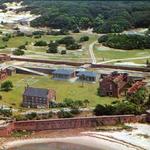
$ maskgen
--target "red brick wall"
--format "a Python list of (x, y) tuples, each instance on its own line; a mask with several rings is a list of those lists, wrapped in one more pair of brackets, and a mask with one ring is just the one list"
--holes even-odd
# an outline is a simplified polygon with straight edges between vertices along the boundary
[(141, 116), (127, 115), (124, 115), (120, 116), (109, 116), (91, 117), (79, 118), (59, 119), (43, 120), (27, 121), (23, 121), (15, 122), (15, 129), (18, 130), (52, 130), (61, 129), (78, 128), (95, 127), (99, 125), (114, 125), (121, 122), (122, 123), (135, 122), (146, 121), (146, 115)]
[(0, 137), (9, 136), (10, 136), (11, 133), (14, 129), (14, 122), (12, 122), (7, 125), (8, 126), (2, 127), (0, 129)]
[[(0, 136), (9, 136), (12, 130), (26, 130), (31, 131), (50, 130), (65, 129), (85, 128), (94, 127), (102, 125), (114, 125), (118, 123), (127, 123), (146, 122), (148, 117), (147, 115), (141, 115), (137, 116), (133, 115), (118, 115), (116, 116), (106, 116), (92, 117), (74, 118), (60, 119), (42, 120), (21, 121), (18, 121), (10, 123), (7, 127), (3, 128), (0, 128)], [(150, 120), (150, 114), (149, 116), (149, 122)]]

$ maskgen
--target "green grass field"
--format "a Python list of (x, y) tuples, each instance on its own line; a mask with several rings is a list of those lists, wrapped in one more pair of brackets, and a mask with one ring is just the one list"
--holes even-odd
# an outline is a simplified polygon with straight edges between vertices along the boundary
[[(107, 50), (106, 46), (105, 49), (101, 48), (100, 50), (99, 45), (95, 45), (94, 50), (95, 55), (98, 61), (99, 59), (99, 61), (103, 60), (103, 57), (106, 62), (106, 60), (117, 59), (123, 59), (130, 58), (139, 57), (150, 56), (150, 52), (149, 48), (148, 50), (118, 50), (117, 48), (117, 50), (109, 48)], [(147, 61), (145, 59), (143, 60), (134, 60), (131, 62), (142, 63), (144, 62), (142, 61)]]
[[(17, 37), (13, 37), (9, 39), (9, 41), (4, 43), (2, 40), (2, 36), (0, 39), (0, 46), (7, 45), (7, 49), (1, 49), (0, 52), (3, 53), (11, 54), (12, 53), (10, 48), (16, 48), (20, 46), (20, 45), (24, 45), (27, 41), (28, 43), (27, 47), (26, 45), (27, 50), (25, 51), (25, 55), (28, 57), (33, 58), (37, 58), (55, 60), (60, 60), (77, 61), (85, 61), (89, 62), (90, 58), (89, 57), (88, 49), (90, 44), (94, 41), (97, 40), (98, 36), (95, 34), (89, 34), (90, 39), (89, 41), (85, 42), (82, 43), (82, 50), (78, 51), (74, 50), (74, 51), (67, 50), (67, 54), (62, 56), (60, 53), (54, 54), (48, 54), (46, 53), (47, 47), (37, 47), (33, 46), (33, 43), (36, 41), (43, 40), (49, 42), (53, 40), (58, 40), (64, 37), (65, 35), (56, 36), (48, 35), (44, 35), (40, 38), (37, 39), (33, 37), (21, 36)], [(87, 35), (89, 35), (86, 33), (72, 33), (74, 34), (66, 35), (67, 36), (72, 36), (77, 40), (75, 41), (79, 41), (80, 37)]]
[(70, 98), (76, 100), (83, 100), (88, 99), (90, 102), (90, 106), (94, 106), (97, 104), (108, 104), (117, 99), (115, 98), (103, 97), (99, 97), (97, 94), (98, 83), (93, 84), (87, 83), (85, 83), (84, 87), (81, 87), (81, 83), (79, 82), (71, 83), (68, 81), (57, 81), (53, 80), (49, 77), (37, 76), (25, 75), (21, 75), (17, 74), (10, 77), (6, 80), (10, 80), (12, 81), (14, 85), (14, 89), (12, 91), (6, 92), (0, 92), (0, 95), (2, 95), (2, 100), (0, 100), (0, 104), (6, 104), (15, 108), (20, 108), (20, 105), (22, 101), (22, 94), (27, 83), (31, 86), (35, 87), (44, 88), (50, 88), (56, 90), (57, 96), (57, 101), (61, 102), (62, 101), (66, 98)]

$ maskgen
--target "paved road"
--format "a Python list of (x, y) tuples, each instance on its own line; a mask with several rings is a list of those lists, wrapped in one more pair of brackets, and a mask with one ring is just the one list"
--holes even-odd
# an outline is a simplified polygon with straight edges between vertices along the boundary
[(89, 45), (89, 52), (91, 59), (92, 63), (91, 61), (92, 64), (96, 64), (96, 58), (94, 54), (93, 49), (94, 45), (98, 42), (96, 41), (95, 41)]

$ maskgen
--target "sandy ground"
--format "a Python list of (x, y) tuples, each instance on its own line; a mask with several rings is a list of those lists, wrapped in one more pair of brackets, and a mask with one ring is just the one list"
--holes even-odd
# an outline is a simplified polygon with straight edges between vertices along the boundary
[(12, 137), (0, 139), (0, 143), (1, 147), (2, 150), (16, 146), (20, 146), (29, 144), (40, 143), (60, 142), (72, 144), (79, 144), (85, 146), (86, 146), (97, 149), (110, 150), (149, 150), (150, 147), (149, 142), (144, 139), (140, 137), (137, 138), (136, 133), (137, 135), (142, 134), (149, 134), (148, 130), (149, 130), (150, 126), (145, 124), (131, 124), (132, 128), (134, 125), (135, 129), (132, 131), (124, 131), (126, 130), (118, 131), (106, 131), (102, 132), (102, 131), (95, 132), (95, 129), (73, 129), (54, 131), (42, 131), (34, 133), (31, 136), (19, 138), (14, 138)]

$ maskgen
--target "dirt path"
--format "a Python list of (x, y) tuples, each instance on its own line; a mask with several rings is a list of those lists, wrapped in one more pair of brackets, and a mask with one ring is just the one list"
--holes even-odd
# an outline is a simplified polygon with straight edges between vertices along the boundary
[(124, 61), (135, 60), (146, 59), (150, 58), (150, 56), (147, 56), (143, 57), (136, 57), (132, 58), (120, 59), (114, 59), (102, 62), (96, 63), (99, 64), (103, 64), (115, 62), (120, 61)]
[(94, 45), (98, 42), (96, 41), (95, 41), (89, 45), (89, 52), (91, 59), (92, 63), (91, 61), (92, 64), (96, 64), (96, 58), (94, 54), (93, 49)]

